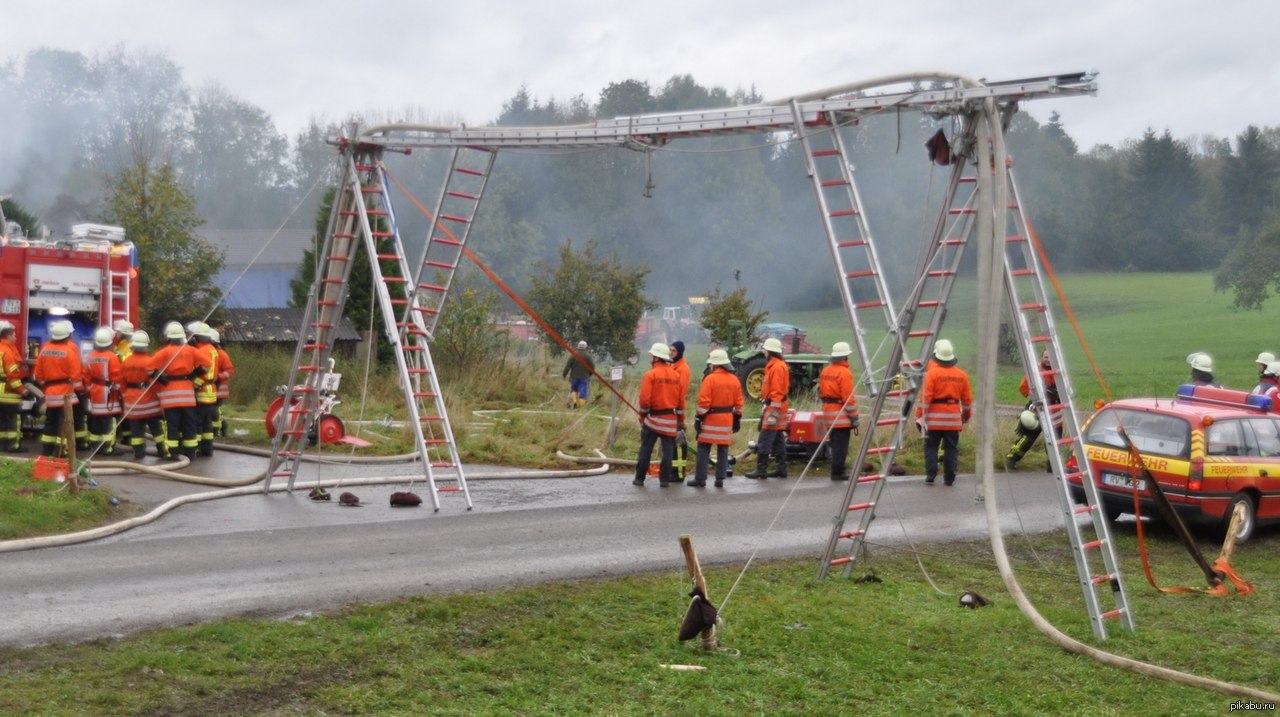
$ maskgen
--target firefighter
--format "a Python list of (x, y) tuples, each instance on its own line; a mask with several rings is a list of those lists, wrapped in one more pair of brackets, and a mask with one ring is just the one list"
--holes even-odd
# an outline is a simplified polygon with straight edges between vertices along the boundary
[[(782, 355), (782, 344), (778, 338), (767, 338), (762, 346), (768, 357), (761, 389), (761, 396), (764, 406), (761, 418), (759, 438), (757, 444), (757, 464), (754, 470), (743, 477), (753, 479), (761, 479), (769, 477), (787, 478), (786, 453), (786, 433), (789, 426), (789, 414), (788, 397), (790, 385), (790, 371)], [(776, 460), (777, 466), (771, 473), (767, 467), (771, 456)]]
[(0, 320), (0, 445), (5, 451), (13, 453), (21, 451), (21, 427), (19, 421), (22, 399), (26, 392), (26, 388), (23, 382), (24, 364), (23, 354), (19, 350), (14, 342), (16, 334), (14, 325), (6, 320)]
[(78, 394), (82, 392), (84, 371), (79, 348), (71, 341), (73, 326), (69, 320), (59, 319), (50, 323), (49, 330), (49, 339), (40, 347), (33, 371), (33, 377), (45, 396), (45, 421), (41, 438), (41, 448), (43, 456), (56, 456), (60, 448), (67, 449), (62, 436), (63, 413), (68, 406), (74, 411), (79, 405)]
[(88, 391), (88, 439), (94, 451), (103, 455), (116, 456), (116, 425), (121, 412), (119, 388), (123, 383), (122, 363), (115, 351), (114, 340), (115, 334), (111, 328), (103, 326), (94, 331), (94, 349), (84, 361), (84, 378)]
[(642, 486), (648, 471), (654, 444), (661, 441), (661, 455), (659, 477), (661, 487), (668, 486), (674, 449), (674, 440), (678, 431), (684, 428), (682, 415), (677, 413), (677, 408), (680, 404), (678, 376), (670, 364), (670, 349), (665, 343), (654, 343), (650, 349), (651, 368), (642, 378), (639, 400), (641, 431), (641, 440), (633, 485)]
[(734, 435), (739, 429), (744, 401), (740, 381), (731, 369), (731, 362), (726, 351), (722, 349), (711, 350), (708, 362), (713, 369), (702, 380), (698, 395), (695, 423), (697, 450), (695, 466), (695, 479), (685, 484), (691, 487), (705, 487), (708, 472), (711, 446), (717, 449), (715, 487), (722, 487), (727, 474), (729, 450)]
[(140, 330), (131, 334), (129, 357), (122, 364), (124, 413), (123, 418), (129, 425), (128, 435), (134, 458), (139, 460), (145, 457), (146, 434), (149, 430), (155, 444), (158, 457), (167, 460), (170, 456), (166, 441), (166, 433), (157, 391), (159, 384), (151, 379), (150, 358), (148, 352), (150, 343), (148, 333)]
[(1275, 413), (1280, 413), (1280, 362), (1272, 361), (1263, 372), (1260, 380), (1261, 394), (1272, 400), (1271, 412)]
[[(680, 396), (677, 412), (680, 417), (681, 424), (684, 425), (686, 413), (688, 392), (691, 381), (691, 371), (684, 357), (685, 351), (685, 344), (680, 340), (676, 340), (670, 346), (671, 363), (672, 367), (680, 378)], [(683, 431), (679, 431), (677, 435), (675, 444), (672, 473), (668, 480), (677, 481), (683, 481), (687, 472), (689, 451), (687, 439)]]
[(164, 333), (167, 344), (152, 355), (147, 365), (160, 386), (157, 393), (165, 420), (165, 440), (168, 457), (174, 461), (185, 455), (189, 460), (195, 457), (199, 442), (199, 438), (196, 420), (196, 399), (193, 379), (196, 374), (198, 357), (194, 348), (185, 343), (185, 333), (181, 324), (172, 321), (165, 325)]
[(192, 376), (196, 394), (196, 417), (198, 428), (198, 452), (200, 456), (208, 457), (213, 455), (213, 442), (215, 435), (214, 423), (217, 410), (218, 348), (212, 342), (210, 333), (212, 329), (205, 322), (198, 322), (192, 333), (190, 345), (196, 350), (196, 370), (199, 375)]
[(831, 479), (835, 481), (848, 480), (849, 475), (845, 468), (851, 435), (859, 428), (859, 418), (856, 399), (854, 395), (854, 377), (849, 365), (848, 357), (852, 352), (848, 342), (837, 342), (833, 345), (829, 363), (821, 372), (819, 378), (819, 397), (822, 403), (822, 425), (817, 434), (829, 433)]
[(1262, 380), (1263, 375), (1267, 372), (1267, 367), (1277, 359), (1272, 352), (1261, 352), (1256, 359), (1257, 369), (1259, 376), (1259, 382), (1251, 392), (1251, 394), (1264, 395), (1270, 386), (1266, 385)]
[[(132, 323), (125, 319), (118, 319), (113, 326), (113, 340), (114, 350), (122, 364), (132, 354), (131, 338), (135, 329)], [(132, 445), (129, 433), (129, 422), (122, 418), (118, 423), (116, 433), (117, 438), (116, 444), (122, 446)]]
[(222, 408), (224, 403), (229, 397), (229, 383), (235, 372), (235, 367), (228, 354), (221, 345), (220, 334), (217, 330), (210, 329), (209, 334), (211, 341), (217, 350), (217, 399), (214, 420), (214, 433), (221, 436), (225, 437), (228, 431), (227, 420), (223, 417)]
[(1191, 368), (1189, 383), (1195, 386), (1205, 386), (1221, 388), (1221, 384), (1216, 381), (1213, 374), (1213, 364), (1212, 357), (1208, 354), (1201, 351), (1188, 355), (1187, 361)]
[(944, 485), (953, 486), (958, 466), (959, 442), (960, 432), (971, 417), (973, 399), (968, 375), (957, 366), (952, 343), (946, 339), (939, 339), (934, 347), (933, 358), (928, 365), (916, 417), (923, 419), (926, 484), (933, 485), (938, 471), (938, 451), (942, 447)]
[[(1036, 410), (1040, 404), (1039, 400), (1032, 398), (1026, 405), (1019, 417), (1019, 421), (1015, 429), (1015, 440), (1006, 456), (1005, 463), (1006, 470), (1013, 470), (1042, 434), (1042, 429)], [(1062, 424), (1061, 403), (1047, 349), (1042, 354), (1039, 367), (1045, 386), (1045, 394), (1043, 405), (1047, 407), (1053, 419), (1054, 434), (1060, 437)], [(1019, 389), (1022, 396), (1030, 398), (1031, 386), (1028, 376), (1024, 376)]]

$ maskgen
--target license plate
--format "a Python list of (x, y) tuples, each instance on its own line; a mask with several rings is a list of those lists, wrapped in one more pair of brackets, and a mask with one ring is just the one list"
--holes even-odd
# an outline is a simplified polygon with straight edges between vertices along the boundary
[[(1103, 485), (1131, 490), (1133, 489), (1134, 479), (1126, 474), (1104, 471), (1101, 475), (1101, 481)], [(1145, 480), (1139, 478), (1136, 482), (1138, 491), (1145, 491), (1146, 487)]]

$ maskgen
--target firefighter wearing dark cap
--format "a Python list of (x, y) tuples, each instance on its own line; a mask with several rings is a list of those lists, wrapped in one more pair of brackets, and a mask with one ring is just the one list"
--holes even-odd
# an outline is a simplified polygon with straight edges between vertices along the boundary
[(167, 344), (153, 354), (147, 365), (159, 385), (158, 394), (166, 425), (166, 449), (170, 458), (176, 460), (183, 456), (194, 460), (199, 444), (199, 436), (195, 413), (196, 399), (193, 379), (196, 375), (198, 358), (195, 349), (185, 343), (186, 336), (182, 325), (177, 322), (169, 322), (163, 330)]
[(27, 393), (24, 383), (23, 356), (14, 342), (16, 333), (14, 325), (6, 320), (0, 320), (0, 448), (8, 452), (19, 452), (21, 448), (21, 431), (19, 420), (22, 398)]
[(53, 456), (66, 447), (62, 434), (63, 414), (66, 409), (75, 410), (79, 405), (78, 394), (82, 392), (84, 371), (79, 348), (70, 339), (74, 327), (69, 320), (59, 319), (51, 322), (49, 329), (50, 338), (40, 347), (33, 371), (33, 377), (45, 396), (45, 422), (41, 437), (42, 455)]
[(116, 456), (116, 424), (121, 412), (119, 388), (123, 383), (122, 363), (114, 348), (114, 331), (108, 327), (99, 327), (94, 334), (94, 349), (84, 361), (85, 377), (88, 396), (88, 439), (92, 448), (101, 455)]

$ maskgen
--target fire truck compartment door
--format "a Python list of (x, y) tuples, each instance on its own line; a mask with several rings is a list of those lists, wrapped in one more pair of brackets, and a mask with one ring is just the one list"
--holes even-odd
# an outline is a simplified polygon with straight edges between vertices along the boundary
[(30, 264), (28, 268), (28, 309), (46, 309), (54, 307), (63, 307), (71, 311), (96, 311), (99, 307), (99, 296), (102, 286), (102, 270), (97, 268), (40, 264)]

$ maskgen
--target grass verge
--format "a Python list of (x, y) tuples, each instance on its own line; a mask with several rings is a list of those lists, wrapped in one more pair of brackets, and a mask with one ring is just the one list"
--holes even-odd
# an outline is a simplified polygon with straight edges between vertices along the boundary
[[(673, 539), (671, 572), (611, 580), (568, 582), (466, 595), (427, 596), (286, 620), (236, 620), (73, 646), (0, 651), (0, 713), (32, 715), (406, 715), (575, 714), (634, 715), (996, 714), (1095, 715), (1228, 713), (1234, 698), (1125, 672), (1064, 652), (1035, 632), (1004, 591), (985, 542), (922, 546), (921, 561), (945, 595), (928, 585), (910, 550), (875, 547), (868, 563), (884, 582), (859, 585), (844, 577), (817, 582), (812, 560), (753, 565), (726, 605), (721, 602), (739, 572), (736, 565), (707, 571), (713, 601), (724, 605), (723, 652), (709, 653), (674, 638), (687, 604), (684, 566)], [(1113, 624), (1111, 639), (1099, 644), (1091, 637), (1065, 535), (1011, 536), (1007, 540), (1025, 590), (1047, 618), (1072, 636), (1127, 656), (1223, 680), (1273, 689), (1279, 668), (1280, 538), (1271, 535), (1242, 547), (1234, 564), (1260, 588), (1248, 598), (1159, 594), (1141, 582), (1132, 530), (1121, 524), (1117, 532), (1139, 630), (1128, 634)], [(1195, 571), (1175, 539), (1160, 535), (1152, 541), (1153, 563), (1164, 581), (1195, 586)], [(996, 601), (979, 611), (958, 608), (956, 594), (970, 588)], [(670, 672), (660, 664), (698, 664), (704, 672)]]

